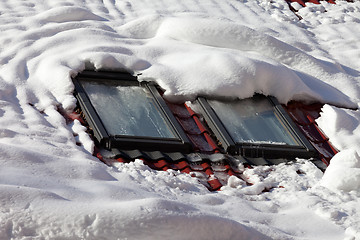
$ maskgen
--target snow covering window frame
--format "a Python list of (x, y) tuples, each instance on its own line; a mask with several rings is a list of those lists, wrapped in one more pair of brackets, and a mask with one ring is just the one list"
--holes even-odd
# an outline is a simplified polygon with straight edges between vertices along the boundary
[[(307, 159), (319, 157), (315, 149), (302, 133), (275, 97), (267, 96), (267, 98), (272, 105), (274, 111), (287, 132), (295, 139), (298, 145), (286, 145), (280, 144), (260, 143), (236, 142), (228, 131), (216, 112), (210, 105), (206, 97), (198, 97), (197, 101), (201, 107), (199, 107), (205, 120), (219, 141), (226, 152), (232, 155), (240, 155), (246, 157), (255, 158), (264, 157), (262, 158), (275, 159), (284, 158), (288, 159), (303, 158)], [(208, 99), (217, 101), (224, 102), (220, 99)]]
[[(193, 147), (186, 135), (161, 96), (155, 85), (151, 82), (138, 82), (137, 77), (125, 72), (98, 72), (86, 70), (77, 75), (73, 80), (75, 88), (74, 94), (83, 113), (91, 129), (93, 130), (94, 136), (98, 143), (103, 147), (109, 150), (118, 148), (128, 150), (137, 149), (147, 151), (152, 151), (156, 150), (166, 152), (177, 152), (189, 153)], [(124, 135), (110, 135), (107, 130), (101, 118), (92, 103), (85, 89), (82, 85), (80, 81), (89, 81), (107, 85), (124, 86), (135, 86), (144, 88), (152, 99), (152, 103), (156, 105), (156, 109), (160, 114), (165, 122), (166, 126), (170, 128), (175, 137), (175, 138), (156, 137)]]

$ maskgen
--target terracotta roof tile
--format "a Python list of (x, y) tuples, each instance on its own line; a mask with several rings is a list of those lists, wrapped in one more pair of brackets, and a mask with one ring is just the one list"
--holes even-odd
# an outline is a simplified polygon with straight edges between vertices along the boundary
[(183, 104), (174, 104), (167, 101), (166, 102), (170, 109), (173, 113), (173, 114), (179, 118), (187, 118), (192, 117), (186, 108), (184, 108)]
[(191, 172), (191, 168), (189, 167), (187, 167), (181, 170), (182, 173), (186, 173), (190, 174)]
[(175, 170), (182, 170), (186, 168), (190, 169), (190, 167), (187, 161), (186, 160), (182, 160), (184, 161), (181, 161), (174, 163), (171, 164), (171, 168)]
[[(296, 2), (301, 5), (301, 6), (306, 7), (306, 3), (321, 4), (321, 2), (327, 2), (332, 4), (336, 4), (336, 0), (287, 0), (285, 1), (289, 3)], [(353, 2), (353, 0), (345, 0), (348, 2)], [(295, 11), (297, 10), (293, 9), (291, 10)]]
[(204, 168), (205, 175), (206, 173), (209, 177), (210, 176), (214, 174), (214, 172), (211, 168), (211, 167), (207, 168)]
[(295, 122), (299, 124), (304, 126), (312, 123), (314, 119), (313, 115), (307, 114), (301, 107), (301, 105), (295, 104), (298, 106), (293, 107), (285, 106), (285, 108), (287, 108), (289, 114)]
[(178, 121), (182, 127), (184, 129), (185, 133), (192, 135), (200, 135), (202, 133), (200, 129), (197, 126), (196, 122), (190, 117), (191, 118), (177, 118)]
[(330, 142), (329, 139), (318, 126), (315, 120), (320, 117), (321, 109), (324, 106), (321, 104), (315, 104), (307, 105), (297, 102), (292, 102), (285, 106), (284, 106), (287, 111), (292, 119), (296, 122), (299, 128), (304, 134), (310, 142), (319, 153), (321, 158), (326, 165), (328, 165), (331, 159), (338, 151)]
[(214, 140), (209, 136), (209, 131), (200, 120), (198, 115), (188, 106), (184, 103), (185, 104), (177, 104), (171, 103), (165, 100), (166, 103), (175, 116), (179, 123), (182, 127), (195, 148), (195, 151), (209, 153), (215, 153), (220, 151), (218, 146)]
[(196, 150), (201, 152), (205, 152), (210, 153), (214, 151), (214, 150), (206, 140), (206, 138), (204, 136), (200, 135), (188, 135), (189, 138), (194, 145)]
[(328, 142), (323, 142), (319, 143), (313, 143), (313, 145), (320, 154), (327, 159), (331, 159), (336, 153), (333, 150), (333, 149)]
[(312, 142), (316, 143), (323, 142), (329, 139), (315, 126), (317, 125), (311, 124), (313, 125), (309, 125), (303, 126), (299, 125), (299, 127), (308, 139)]
[(115, 159), (118, 160), (116, 161), (123, 163), (128, 163), (131, 161), (129, 159), (125, 159), (125, 158), (120, 157)]
[(326, 168), (330, 163), (330, 159), (328, 159), (322, 158), (321, 161), (325, 166), (324, 169), (326, 169)]
[(217, 178), (216, 178), (209, 180), (208, 183), (209, 184), (211, 189), (210, 190), (214, 191), (218, 190), (223, 186)]
[(193, 115), (192, 117), (198, 128), (202, 134), (204, 133), (208, 133), (208, 129), (204, 126), (197, 115)]
[(207, 162), (202, 162), (201, 165), (205, 171), (205, 169), (211, 169), (211, 165)]

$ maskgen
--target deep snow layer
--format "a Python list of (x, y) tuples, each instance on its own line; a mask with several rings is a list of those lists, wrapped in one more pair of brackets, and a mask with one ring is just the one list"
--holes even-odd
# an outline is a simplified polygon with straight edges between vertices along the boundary
[[(160, 239), (267, 239), (360, 239), (360, 203), (359, 112), (338, 107), (356, 108), (360, 102), (359, 76), (360, 62), (360, 31), (360, 2), (316, 5), (310, 4), (305, 9), (293, 4), (302, 20), (292, 13), (284, 1), (274, 0), (235, 1), (219, 2), (209, 0), (191, 1), (104, 1), (66, 0), (40, 1), (2, 0), (0, 4), (0, 141), (0, 207), (0, 239)], [(239, 179), (230, 177), (228, 185), (219, 192), (210, 193), (194, 178), (174, 171), (162, 172), (153, 171), (139, 161), (107, 167), (91, 155), (93, 144), (77, 121), (69, 125), (56, 109), (71, 110), (75, 104), (70, 77), (86, 67), (100, 69), (127, 69), (139, 75), (142, 80), (154, 80), (165, 89), (165, 96), (173, 101), (192, 100), (199, 94), (247, 98), (257, 92), (276, 96), (283, 104), (292, 99), (327, 103), (318, 122), (332, 141), (342, 152), (336, 156), (324, 175), (307, 160), (298, 160), (295, 164), (249, 169), (243, 173), (255, 185), (247, 186)], [(76, 141), (83, 143), (82, 147), (76, 146)]]

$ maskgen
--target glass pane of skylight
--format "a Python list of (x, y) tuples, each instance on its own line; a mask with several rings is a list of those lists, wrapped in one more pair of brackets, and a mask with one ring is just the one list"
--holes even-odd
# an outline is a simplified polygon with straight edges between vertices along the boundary
[(178, 138), (163, 113), (161, 112), (152, 96), (145, 88), (138, 86), (119, 86), (104, 84), (100, 84), (95, 82), (81, 81), (81, 83), (90, 99), (91, 102), (104, 125), (109, 135), (115, 136), (118, 135), (148, 137), (173, 138)]
[(299, 145), (287, 128), (278, 117), (273, 106), (265, 96), (256, 96), (255, 97), (243, 100), (229, 101), (225, 101), (207, 100), (216, 113), (235, 142), (240, 143), (248, 142), (249, 143), (274, 144), (287, 145)]

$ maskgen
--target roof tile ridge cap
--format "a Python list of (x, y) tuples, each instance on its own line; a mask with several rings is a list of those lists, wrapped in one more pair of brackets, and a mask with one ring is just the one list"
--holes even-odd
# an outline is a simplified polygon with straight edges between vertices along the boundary
[[(331, 142), (329, 138), (318, 125), (316, 122), (316, 119), (318, 118), (313, 118), (312, 116), (308, 115), (307, 116), (311, 123), (308, 125), (313, 125), (318, 133), (319, 133), (322, 138), (323, 138), (325, 144), (326, 143), (327, 143), (333, 152), (335, 156), (339, 151)], [(310, 116), (312, 119), (309, 119)], [(320, 111), (321, 113), (321, 108)]]
[(190, 108), (192, 107), (189, 107), (185, 102), (184, 105), (189, 113), (191, 117), (192, 116), (193, 117), (194, 116), (198, 116), (198, 114), (194, 111)]
[(203, 124), (200, 119), (198, 115), (193, 115), (192, 118), (195, 122), (200, 131), (201, 134), (208, 133), (209, 133), (209, 131)]
[(323, 140), (327, 142), (329, 141), (329, 137), (325, 134), (317, 124), (315, 121), (314, 123), (311, 124), (315, 127), (315, 128), (318, 133), (319, 133)]
[[(305, 104), (300, 102), (294, 101), (287, 105), (283, 105), (284, 108), (288, 113), (292, 119), (294, 121), (300, 125), (304, 126), (308, 126), (314, 124), (316, 124), (316, 119), (320, 117), (321, 109), (324, 104), (317, 103), (311, 104)], [(301, 118), (302, 117), (303, 117), (309, 122), (304, 122)], [(314, 112), (318, 113), (316, 115), (318, 116), (313, 116), (315, 115), (310, 112)], [(304, 116), (300, 116), (298, 112), (300, 112)], [(296, 111), (297, 109), (298, 111), (297, 113)]]

